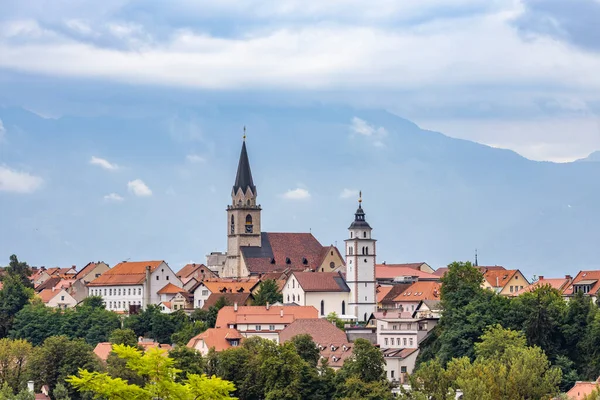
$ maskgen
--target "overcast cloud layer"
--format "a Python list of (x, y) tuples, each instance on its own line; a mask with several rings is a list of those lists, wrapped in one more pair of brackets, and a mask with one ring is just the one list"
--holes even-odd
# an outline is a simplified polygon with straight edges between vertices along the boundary
[[(311, 0), (197, 2), (189, 0), (166, 1), (85, 0), (75, 3), (64, 0), (45, 1), (5, 0), (0, 5), (0, 72), (25, 73), (45, 79), (72, 79), (158, 87), (184, 88), (204, 91), (284, 93), (321, 100), (324, 92), (333, 101), (385, 108), (415, 120), (425, 127), (501, 147), (511, 148), (532, 159), (564, 161), (582, 157), (600, 147), (600, 133), (596, 124), (600, 98), (600, 26), (600, 4), (599, 0), (562, 1), (556, 0), (426, 0), (417, 2), (340, 0), (327, 2)], [(529, 132), (537, 120), (544, 127), (543, 134)], [(464, 132), (456, 122), (466, 120)], [(512, 129), (499, 129), (508, 122)], [(0, 100), (10, 102), (9, 94)], [(565, 125), (574, 127), (565, 132)]]

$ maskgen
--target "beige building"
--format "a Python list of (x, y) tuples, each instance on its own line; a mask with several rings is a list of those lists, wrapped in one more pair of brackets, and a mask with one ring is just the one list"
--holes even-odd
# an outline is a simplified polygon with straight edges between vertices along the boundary
[(356, 315), (350, 318), (346, 315), (347, 311), (346, 309), (349, 299), (350, 289), (341, 274), (336, 272), (292, 272), (285, 284), (282, 291), (283, 295), (284, 303), (294, 303), (303, 306), (311, 306), (317, 309), (320, 317), (325, 317), (334, 311), (341, 319), (356, 319)]
[(72, 296), (64, 289), (57, 289), (54, 288), (50, 289), (45, 289), (36, 295), (49, 307), (57, 308), (61, 309), (74, 308), (77, 304), (77, 300)]
[(492, 290), (501, 295), (506, 296), (516, 296), (518, 291), (522, 290), (530, 284), (522, 273), (518, 269), (514, 270), (507, 270), (502, 267), (480, 267), (484, 277), (483, 287)]

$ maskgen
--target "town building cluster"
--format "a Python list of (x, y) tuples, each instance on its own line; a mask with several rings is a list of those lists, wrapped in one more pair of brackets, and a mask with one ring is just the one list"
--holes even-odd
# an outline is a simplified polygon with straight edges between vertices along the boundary
[[(440, 280), (448, 268), (434, 269), (425, 262), (402, 264), (377, 263), (377, 246), (360, 197), (341, 250), (333, 245), (323, 245), (310, 233), (263, 232), (261, 224), (262, 207), (257, 202), (257, 189), (253, 181), (246, 145), (244, 140), (231, 196), (232, 202), (227, 207), (227, 252), (209, 254), (205, 263), (189, 264), (175, 272), (165, 260), (143, 261), (124, 261), (112, 267), (103, 262), (90, 262), (79, 271), (75, 268), (35, 268), (31, 278), (37, 295), (47, 306), (61, 308), (74, 307), (88, 296), (100, 296), (108, 309), (123, 314), (137, 313), (149, 305), (157, 305), (164, 314), (182, 310), (189, 313), (196, 309), (209, 309), (223, 297), (229, 305), (220, 309), (215, 326), (192, 339), (187, 345), (205, 354), (212, 348), (218, 351), (237, 346), (248, 337), (256, 336), (284, 343), (299, 334), (310, 334), (330, 367), (339, 368), (352, 353), (352, 341), (358, 337), (368, 338), (382, 350), (387, 366), (387, 375), (390, 381), (402, 384), (413, 370), (420, 345), (440, 320)], [(578, 292), (597, 297), (600, 288), (600, 271), (582, 271), (574, 277), (554, 278), (541, 277), (532, 283), (517, 269), (506, 269), (500, 266), (478, 266), (484, 277), (483, 286), (504, 296), (518, 296), (546, 284), (560, 291), (566, 300)], [(252, 302), (264, 280), (275, 280), (283, 296), (283, 302), (253, 307)], [(333, 314), (344, 323), (345, 329), (340, 329), (325, 318)], [(105, 358), (109, 351), (108, 345), (102, 343), (95, 349), (98, 355)], [(140, 345), (156, 347), (160, 344), (146, 342), (140, 337)]]

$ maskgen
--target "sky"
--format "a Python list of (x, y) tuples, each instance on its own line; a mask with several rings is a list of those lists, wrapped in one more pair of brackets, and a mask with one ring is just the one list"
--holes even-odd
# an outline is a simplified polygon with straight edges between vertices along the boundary
[[(429, 0), (415, 1), (377, 0), (281, 0), (276, 2), (260, 0), (231, 1), (161, 0), (3, 0), (0, 4), (0, 107), (19, 107), (49, 118), (64, 116), (140, 116), (177, 113), (194, 106), (216, 104), (239, 105), (258, 104), (299, 106), (313, 104), (384, 109), (417, 123), (421, 127), (500, 148), (511, 149), (532, 160), (566, 162), (582, 158), (600, 148), (600, 11), (600, 0)], [(51, 185), (43, 166), (17, 155), (26, 152), (25, 143), (0, 120), (0, 196), (34, 196)], [(203, 165), (213, 150), (203, 149), (193, 121), (174, 118), (170, 138), (181, 153), (181, 165)], [(118, 160), (100, 150), (111, 148), (111, 142), (98, 139), (98, 152), (90, 150), (76, 168), (94, 168), (114, 176), (135, 165), (143, 170), (144, 162), (121, 155)], [(125, 202), (128, 196), (149, 198), (157, 192), (140, 174), (131, 173), (123, 186), (102, 195), (103, 202)], [(294, 184), (289, 195), (303, 197), (302, 187)]]

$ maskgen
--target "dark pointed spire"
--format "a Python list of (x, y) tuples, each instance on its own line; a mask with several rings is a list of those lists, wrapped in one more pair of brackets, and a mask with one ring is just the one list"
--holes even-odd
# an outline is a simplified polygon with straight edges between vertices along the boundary
[(477, 249), (475, 249), (475, 265), (473, 266), (478, 267), (478, 256)]
[(359, 194), (359, 199), (358, 201), (359, 205), (357, 210), (355, 214), (355, 219), (352, 223), (349, 229), (358, 228), (366, 228), (371, 229), (370, 225), (366, 222), (365, 217), (365, 213), (363, 209), (362, 208), (362, 191), (360, 191)]
[(244, 193), (246, 192), (247, 188), (250, 188), (253, 194), (256, 195), (256, 188), (254, 185), (249, 161), (246, 148), (245, 139), (245, 126), (244, 129), (244, 139), (238, 165), (237, 173), (233, 189), (234, 195), (241, 188)]

